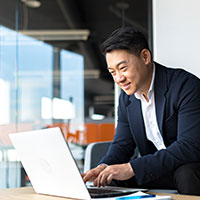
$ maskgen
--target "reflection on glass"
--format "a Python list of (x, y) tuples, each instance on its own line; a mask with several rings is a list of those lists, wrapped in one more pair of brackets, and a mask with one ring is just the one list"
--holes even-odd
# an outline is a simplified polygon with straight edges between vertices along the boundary
[(18, 76), (19, 90), (18, 88), (19, 94), (18, 104), (19, 106), (19, 123), (32, 123), (36, 125), (40, 122), (40, 123), (44, 122), (41, 116), (41, 101), (42, 97), (52, 98), (52, 72), (53, 50), (52, 46), (42, 42), (26, 36), (19, 34), (19, 67)]
[(0, 124), (4, 124), (15, 123), (15, 114), (13, 111), (16, 107), (16, 54), (16, 40), (17, 36), (16, 32), (6, 28), (2, 26), (0, 26), (0, 107), (1, 111), (0, 120)]
[[(71, 102), (73, 106), (74, 112), (74, 116), (69, 119), (70, 124), (69, 131), (70, 133), (75, 134), (78, 130), (79, 136), (82, 134), (82, 133), (84, 129), (84, 75), (83, 77), (84, 69), (84, 61), (83, 56), (66, 50), (61, 50), (60, 54), (61, 72), (61, 98)], [(75, 142), (81, 143), (84, 141), (77, 141)], [(80, 136), (79, 139), (84, 138)], [(67, 108), (65, 112), (68, 112)]]
[(73, 103), (69, 101), (62, 99), (57, 98), (53, 98), (52, 106), (53, 110), (53, 116), (51, 116), (55, 119), (67, 119), (69, 120), (74, 118), (75, 116), (75, 112)]
[(13, 157), (10, 152), (11, 144), (8, 138), (8, 133), (15, 132), (16, 130), (16, 88), (17, 79), (16, 74), (17, 65), (16, 58), (16, 46), (17, 36), (16, 32), (6, 28), (0, 25), (0, 112), (0, 170), (0, 188), (15, 187), (19, 185), (20, 181), (20, 171), (19, 166), (16, 170), (17, 163), (12, 162)]
[[(84, 121), (84, 84), (83, 79), (84, 61), (81, 55), (64, 50), (59, 51), (59, 55), (55, 53), (54, 48), (50, 45), (27, 36), (18, 33), (0, 25), (0, 114), (0, 188), (13, 187), (19, 187), (25, 176), (17, 157), (16, 156), (9, 139), (8, 134), (13, 132), (26, 131), (54, 126), (58, 121), (66, 140), (69, 134), (79, 135), (76, 142), (83, 143), (83, 139)], [(60, 60), (59, 65), (55, 70), (54, 62), (59, 56)], [(57, 87), (54, 86), (56, 81)], [(59, 95), (55, 95), (56, 91)]]

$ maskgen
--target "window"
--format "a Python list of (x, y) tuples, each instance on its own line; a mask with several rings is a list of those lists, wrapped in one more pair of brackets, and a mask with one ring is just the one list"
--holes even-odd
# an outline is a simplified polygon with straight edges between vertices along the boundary
[[(84, 83), (83, 79), (84, 61), (83, 56), (66, 50), (61, 50), (57, 51), (53, 46), (16, 32), (3, 26), (0, 26), (0, 107), (1, 111), (0, 116), (0, 171), (2, 171), (0, 179), (0, 188), (13, 187), (21, 186), (24, 179), (24, 172), (21, 168), (8, 136), (9, 133), (23, 131), (27, 131), (55, 126), (60, 126), (63, 133), (68, 140), (76, 138), (71, 136), (82, 133), (84, 126)], [(82, 137), (78, 137), (79, 143)]]

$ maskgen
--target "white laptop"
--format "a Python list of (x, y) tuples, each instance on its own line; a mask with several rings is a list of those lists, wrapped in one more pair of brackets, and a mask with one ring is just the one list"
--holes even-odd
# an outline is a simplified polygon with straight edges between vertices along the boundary
[[(95, 193), (91, 193), (90, 189), (92, 188), (88, 189), (83, 181), (80, 173), (75, 161), (69, 148), (59, 128), (48, 128), (50, 129), (45, 129), (33, 131), (9, 134), (9, 136), (23, 166), (27, 174), (36, 193), (58, 196), (65, 197), (80, 199), (87, 199), (104, 197), (117, 196), (128, 194), (141, 190), (142, 189), (122, 188), (110, 187), (102, 188), (95, 188)], [(98, 191), (106, 188), (106, 191), (100, 192)], [(98, 189), (97, 193), (96, 189)]]

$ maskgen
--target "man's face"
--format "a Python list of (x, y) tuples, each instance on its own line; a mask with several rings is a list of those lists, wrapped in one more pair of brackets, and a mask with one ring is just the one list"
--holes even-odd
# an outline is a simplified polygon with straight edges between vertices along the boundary
[(114, 50), (106, 54), (106, 58), (108, 69), (112, 76), (116, 84), (118, 84), (121, 89), (128, 95), (132, 95), (136, 92), (140, 92), (146, 94), (149, 88), (152, 72), (151, 74), (151, 69), (149, 66), (150, 61), (150, 57), (151, 57), (149, 52), (147, 49), (143, 49), (140, 54), (139, 56), (132, 54), (125, 50)]

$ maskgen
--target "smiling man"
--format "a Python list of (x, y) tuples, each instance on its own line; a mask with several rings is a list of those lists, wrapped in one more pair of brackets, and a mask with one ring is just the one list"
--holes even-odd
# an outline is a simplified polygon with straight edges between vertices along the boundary
[[(115, 82), (122, 90), (119, 100), (118, 115), (118, 122), (115, 136), (106, 156), (102, 159), (98, 166), (82, 175), (85, 182), (89, 181), (93, 181), (96, 186), (104, 186), (107, 184), (118, 186), (169, 189), (176, 189), (182, 194), (193, 194), (200, 195), (200, 100), (200, 80), (195, 76), (181, 69), (176, 69), (168, 68), (152, 61), (152, 56), (146, 40), (142, 33), (132, 28), (119, 28), (111, 34), (109, 38), (102, 44), (102, 51), (105, 56), (108, 68)], [(141, 156), (136, 158), (132, 158), (137, 147)]]

